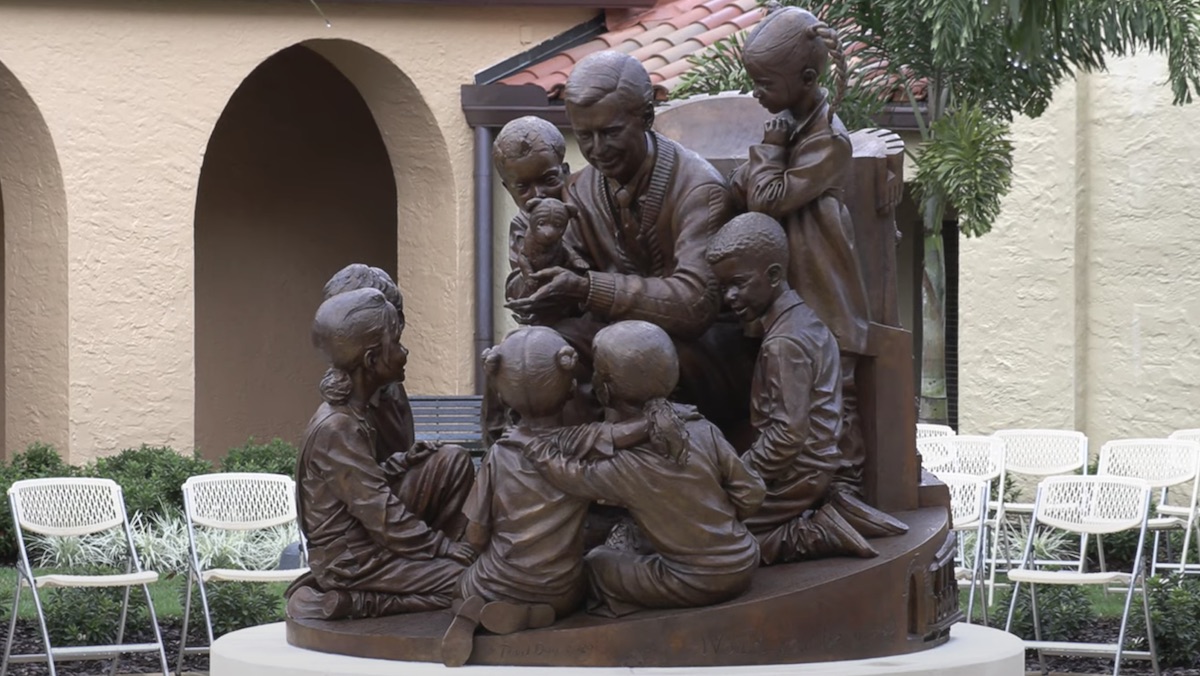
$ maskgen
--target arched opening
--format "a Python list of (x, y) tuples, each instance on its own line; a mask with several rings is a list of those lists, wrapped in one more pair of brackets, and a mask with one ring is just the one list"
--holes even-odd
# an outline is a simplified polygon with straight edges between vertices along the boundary
[(0, 335), (0, 457), (9, 457), (34, 442), (52, 443), (66, 456), (68, 439), (68, 307), (67, 210), (61, 170), (52, 137), (38, 107), (15, 75), (0, 63), (0, 229), (4, 244), (0, 257), (0, 315), (4, 327)]
[(295, 443), (318, 401), (315, 388), (324, 366), (310, 344), (309, 327), (325, 281), (339, 268), (354, 261), (397, 270), (397, 187), (391, 158), (371, 110), (358, 88), (333, 62), (301, 44), (276, 53), (255, 69), (232, 95), (209, 140), (199, 181), (195, 221), (196, 446), (206, 457), (215, 458), (252, 436), (265, 440), (277, 435)]

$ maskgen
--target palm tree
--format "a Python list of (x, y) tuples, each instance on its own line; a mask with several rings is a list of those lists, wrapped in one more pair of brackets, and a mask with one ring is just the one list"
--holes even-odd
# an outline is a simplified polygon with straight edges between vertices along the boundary
[[(989, 233), (1011, 184), (1013, 148), (1008, 136), (1015, 115), (1037, 117), (1045, 111), (1060, 83), (1080, 72), (1104, 71), (1107, 57), (1122, 56), (1141, 50), (1165, 54), (1175, 104), (1189, 103), (1200, 88), (1200, 0), (825, 0), (819, 3), (784, 0), (776, 4), (808, 7), (839, 31), (857, 67), (843, 115), (849, 125), (870, 125), (869, 118), (899, 91), (912, 105), (923, 143), (908, 150), (918, 170), (914, 182), (924, 221), (923, 334), (919, 419), (943, 423), (948, 420), (945, 368), (945, 265), (941, 225), (951, 210), (963, 235), (973, 237)], [(696, 57), (675, 96), (751, 88), (739, 61), (741, 36), (735, 34)], [(917, 86), (925, 86), (924, 106), (918, 101)]]

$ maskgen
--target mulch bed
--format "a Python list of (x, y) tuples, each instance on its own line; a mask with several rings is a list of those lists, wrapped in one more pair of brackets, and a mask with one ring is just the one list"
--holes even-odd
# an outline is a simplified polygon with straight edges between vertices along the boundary
[[(45, 648), (36, 621), (18, 619), (13, 648), (13, 654), (41, 652)], [(119, 666), (119, 673), (161, 673), (162, 669), (157, 652), (122, 655)], [(112, 660), (97, 661), (78, 661), (56, 662), (57, 674), (82, 675), (107, 674)], [(178, 648), (180, 641), (181, 621), (162, 620), (160, 625), (165, 643), (168, 664), (173, 674), (178, 658)], [(13, 676), (43, 676), (49, 673), (45, 663), (10, 664), (9, 674)], [(184, 662), (184, 671), (207, 672), (209, 667), (208, 655), (189, 655)], [(154, 636), (149, 628), (136, 630), (130, 626), (125, 641), (131, 643), (154, 642)], [(190, 640), (188, 645), (198, 645)]]
[[(1045, 661), (1050, 672), (1069, 674), (1111, 674), (1113, 670), (1112, 658), (1087, 658), (1048, 656)], [(1114, 641), (1119, 632), (1120, 624), (1119, 618), (1103, 618), (1096, 621), (1075, 640), (1099, 643), (1109, 643)], [(1149, 676), (1153, 674), (1149, 660), (1123, 660), (1121, 671), (1122, 676)], [(1161, 673), (1165, 676), (1200, 676), (1200, 664), (1189, 667), (1164, 667)], [(1038, 673), (1040, 668), (1036, 653), (1027, 650), (1026, 668), (1029, 673)]]

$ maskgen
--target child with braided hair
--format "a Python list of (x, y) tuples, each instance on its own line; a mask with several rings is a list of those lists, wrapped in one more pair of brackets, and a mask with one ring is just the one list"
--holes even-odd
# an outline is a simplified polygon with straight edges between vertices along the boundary
[[(742, 59), (760, 105), (777, 116), (765, 123), (763, 141), (749, 149), (749, 160), (732, 175), (733, 193), (746, 209), (773, 217), (785, 227), (789, 253), (789, 283), (835, 336), (840, 355), (843, 393), (843, 433), (838, 445), (846, 464), (839, 473), (854, 486), (863, 460), (854, 386), (856, 358), (865, 351), (870, 318), (864, 286), (854, 245), (854, 232), (849, 212), (843, 202), (843, 185), (853, 154), (848, 133), (835, 113), (848, 85), (846, 60), (836, 30), (803, 9), (788, 7), (773, 9), (746, 39)], [(836, 75), (836, 93), (830, 99), (818, 80), (832, 61)]]

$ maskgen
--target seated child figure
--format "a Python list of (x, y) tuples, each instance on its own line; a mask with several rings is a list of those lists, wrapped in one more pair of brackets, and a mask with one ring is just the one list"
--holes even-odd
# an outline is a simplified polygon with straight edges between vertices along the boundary
[[(459, 445), (416, 442), (411, 406), (402, 378), (378, 390), (368, 401), (367, 414), (375, 433), (374, 445), (377, 459), (392, 485), (393, 490), (408, 510), (434, 529), (441, 531), (453, 540), (461, 539), (465, 525), (462, 507), (474, 479), (474, 467), (468, 452)], [(333, 275), (324, 287), (323, 300), (345, 292), (365, 288), (374, 288), (380, 290), (397, 311), (401, 336), (406, 326), (402, 295), (389, 274), (379, 268), (357, 263), (346, 266)]]
[(745, 466), (716, 427), (689, 409), (666, 402), (678, 379), (678, 358), (671, 340), (661, 328), (644, 321), (620, 321), (601, 330), (594, 338), (594, 386), (610, 423), (644, 423), (649, 415), (659, 420), (650, 430), (670, 431), (672, 424), (680, 431), (681, 448), (666, 453), (647, 442), (609, 456), (581, 461), (578, 453), (594, 444), (597, 435), (586, 433), (602, 424), (584, 426), (558, 436), (553, 444), (527, 444), (523, 451), (549, 481), (565, 492), (585, 500), (601, 500), (626, 508), (655, 553), (645, 554), (599, 546), (586, 554), (591, 611), (616, 617), (644, 608), (676, 608), (715, 604), (735, 597), (747, 589), (760, 558), (758, 543), (741, 522), (758, 508), (765, 492), (761, 477)]
[(525, 116), (509, 122), (499, 132), (493, 144), (493, 164), (504, 186), (519, 210), (509, 226), (509, 261), (511, 270), (506, 282), (506, 301), (522, 298), (536, 290), (536, 285), (529, 277), (532, 272), (526, 262), (526, 238), (530, 230), (531, 200), (549, 198), (562, 200), (564, 187), (569, 177), (569, 166), (565, 163), (566, 142), (561, 132), (551, 123), (535, 116)]
[(399, 341), (399, 319), (395, 308), (378, 289), (364, 288), (331, 296), (317, 310), (312, 327), (312, 341), (331, 363), (319, 387), (323, 401), (308, 424), (297, 465), (298, 521), (308, 544), (310, 573), (288, 588), (288, 614), (294, 618), (332, 619), (376, 616), (449, 607), (461, 573), (474, 557), (473, 549), (432, 528), (410, 511), (395, 493), (376, 458), (375, 433), (367, 408), (376, 391), (402, 378), (408, 354)]
[[(764, 336), (752, 380), (751, 421), (757, 437), (742, 459), (766, 482), (766, 497), (760, 510), (745, 521), (760, 543), (763, 564), (770, 564), (843, 555), (872, 557), (878, 554), (829, 501), (831, 483), (843, 461), (837, 445), (841, 426), (841, 374), (837, 343), (829, 330), (789, 284), (787, 238), (778, 222), (763, 213), (746, 213), (732, 219), (710, 241), (706, 256), (723, 290), (724, 298), (747, 327)], [(878, 524), (904, 526), (887, 515), (857, 503)]]
[(558, 333), (546, 327), (524, 327), (509, 334), (501, 344), (484, 352), (483, 363), (503, 403), (517, 411), (520, 419), (491, 448), (480, 469), (464, 511), (468, 519), (467, 541), (481, 554), (460, 579), (458, 594), (463, 600), (456, 610), (456, 620), (443, 638), (442, 655), (448, 665), (462, 665), (469, 656), (476, 624), (497, 635), (546, 626), (577, 609), (584, 598), (583, 529), (589, 501), (565, 493), (547, 481), (525, 457), (521, 449), (528, 444), (557, 453), (559, 436), (566, 435), (581, 441), (571, 445), (582, 453), (610, 456), (616, 450), (650, 438), (649, 426), (640, 421), (623, 425), (598, 425), (584, 429), (562, 427), (563, 408), (574, 394), (575, 352)]

